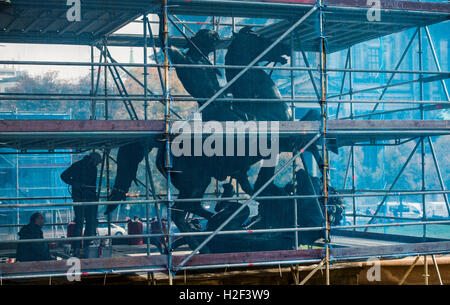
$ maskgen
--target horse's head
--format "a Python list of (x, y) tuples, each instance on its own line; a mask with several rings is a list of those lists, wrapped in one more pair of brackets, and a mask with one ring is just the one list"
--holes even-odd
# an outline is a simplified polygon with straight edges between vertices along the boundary
[[(220, 38), (217, 32), (207, 29), (200, 29), (191, 39), (191, 41), (202, 51), (204, 55), (207, 55), (212, 52), (215, 51), (220, 40)], [(194, 48), (189, 44), (188, 43), (187, 47), (192, 48)]]
[[(253, 30), (251, 26), (244, 26), (238, 33), (234, 33), (233, 39), (233, 43), (234, 47), (240, 51), (242, 58), (246, 58), (251, 59), (247, 62), (249, 62), (255, 58), (270, 46), (274, 41), (265, 38)], [(290, 53), (289, 47), (283, 44), (278, 44), (265, 56), (260, 61), (279, 62), (284, 64), (288, 61), (282, 56)]]

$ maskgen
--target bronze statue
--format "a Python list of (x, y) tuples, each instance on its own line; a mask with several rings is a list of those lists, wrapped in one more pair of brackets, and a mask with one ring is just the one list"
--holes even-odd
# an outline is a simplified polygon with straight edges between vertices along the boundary
[[(224, 63), (228, 66), (247, 66), (273, 42), (265, 39), (252, 30), (251, 27), (244, 27), (238, 33), (234, 33), (232, 41), (228, 48)], [(276, 85), (266, 71), (259, 69), (250, 69), (237, 80), (230, 88), (234, 98), (267, 99), (281, 99), (281, 95)], [(238, 109), (247, 115), (248, 120), (273, 121), (287, 121), (291, 119), (291, 115), (290, 110), (286, 103), (273, 101), (270, 102), (259, 101), (255, 102), (233, 102), (233, 107)], [(288, 61), (282, 56), (289, 55), (289, 48), (283, 44), (279, 44), (261, 59), (260, 62), (266, 61), (284, 64)], [(232, 80), (242, 69), (226, 68), (226, 77), (227, 81)]]
[[(132, 182), (136, 180), (136, 176), (139, 164), (143, 159), (145, 155), (144, 146), (139, 142), (135, 142), (123, 146), (119, 148), (116, 160), (117, 166), (116, 176), (113, 188), (111, 193), (108, 197), (108, 201), (126, 201), (126, 195), (128, 192)], [(106, 209), (105, 214), (109, 214), (116, 209), (118, 205), (108, 205)]]

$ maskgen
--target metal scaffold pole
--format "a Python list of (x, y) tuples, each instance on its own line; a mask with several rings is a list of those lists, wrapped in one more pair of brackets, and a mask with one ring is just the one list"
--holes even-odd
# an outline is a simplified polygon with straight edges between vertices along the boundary
[[(90, 71), (90, 96), (93, 97), (94, 95), (94, 64), (93, 66), (94, 60), (94, 46), (90, 46), (90, 60), (91, 64)], [(93, 99), (91, 99), (91, 106), (90, 119), (94, 119), (95, 115), (95, 105), (94, 107), (95, 100)]]
[(326, 280), (326, 285), (330, 285), (330, 237), (330, 227), (327, 203), (328, 199), (328, 153), (326, 145), (327, 125), (327, 89), (326, 52), (326, 44), (325, 29), (324, 2), (323, 0), (319, 0), (319, 15), (318, 13), (320, 30), (320, 80), (321, 84), (320, 89), (320, 100), (322, 120), (321, 128), (322, 146), (323, 172), (322, 170), (323, 178), (323, 197), (324, 203), (325, 225), (325, 248)]
[[(355, 147), (352, 142), (351, 149), (351, 172), (352, 190), (352, 194), (355, 194), (356, 184), (355, 160)], [(353, 101), (353, 75), (351, 71), (349, 71), (349, 99)], [(353, 218), (353, 225), (356, 225), (356, 197), (352, 197), (352, 210), (354, 215)], [(353, 69), (351, 46), (348, 50), (348, 65), (349, 69)], [(354, 114), (353, 103), (350, 103), (350, 119), (353, 120)], [(356, 229), (353, 230), (356, 231)]]
[[(424, 137), (421, 137), (421, 190), (425, 191), (426, 187), (425, 180), (425, 148)], [(418, 53), (419, 71), (423, 71), (423, 60), (422, 37), (422, 28), (420, 27), (417, 29), (418, 33)], [(423, 75), (421, 72), (419, 75), (419, 99), (423, 101), (424, 94), (424, 90)], [(424, 193), (422, 196), (422, 218), (424, 221), (427, 217), (426, 208), (426, 196)], [(424, 105), (419, 105), (420, 117), (421, 121), (425, 119), (424, 114)], [(425, 224), (423, 226), (423, 237), (425, 241), (427, 233), (427, 228)]]
[[(147, 51), (147, 46), (148, 42), (147, 27), (148, 21), (147, 16), (147, 12), (143, 12), (143, 37), (144, 41), (143, 52), (143, 61), (144, 65), (143, 72), (143, 82), (144, 84), (143, 89), (144, 97), (146, 98), (148, 94), (148, 82)], [(147, 158), (149, 152), (146, 144), (145, 153), (145, 188), (146, 186), (145, 197), (147, 201), (149, 198), (149, 167), (148, 156)], [(148, 201), (145, 206), (146, 216), (146, 233), (150, 235), (150, 204)], [(149, 101), (145, 100), (144, 105), (144, 120), (148, 120), (148, 102)], [(146, 238), (146, 249), (148, 257), (151, 253), (150, 244), (150, 238)], [(154, 194), (154, 188), (153, 191)]]
[[(107, 120), (109, 119), (109, 115), (108, 94), (108, 70), (105, 66), (104, 69), (104, 98), (105, 96), (104, 103), (104, 119)], [(107, 49), (107, 40), (105, 37), (104, 42), (104, 48), (105, 52), (104, 61), (105, 64), (108, 63), (108, 59), (106, 55)]]
[(148, 13), (144, 12), (143, 17), (143, 38), (144, 42), (143, 51), (143, 61), (144, 65), (143, 70), (143, 76), (144, 86), (143, 90), (145, 100), (144, 103), (144, 120), (148, 120), (148, 102), (146, 98), (147, 98), (148, 90), (147, 92), (148, 86), (148, 68), (147, 66), (148, 60), (147, 48), (148, 42), (147, 25), (148, 21), (147, 14)]
[(172, 285), (174, 273), (172, 264), (172, 215), (171, 211), (173, 204), (171, 180), (171, 171), (172, 167), (171, 156), (170, 122), (171, 107), (170, 94), (169, 56), (168, 51), (169, 50), (168, 39), (169, 32), (168, 25), (168, 0), (164, 0), (162, 8), (163, 12), (162, 16), (163, 20), (163, 35), (164, 71), (164, 86), (165, 90), (164, 92), (165, 114), (165, 128), (164, 132), (165, 136), (165, 166), (167, 173), (167, 227), (168, 247), (167, 251), (169, 284)]
[[(290, 66), (293, 67), (295, 66), (296, 57), (296, 53), (294, 49), (294, 35), (295, 34), (291, 33), (290, 38), (290, 55), (291, 57), (290, 62)], [(290, 74), (291, 96), (292, 100), (296, 99), (295, 98), (295, 74), (293, 70), (291, 70)], [(298, 185), (296, 179), (296, 166), (297, 168), (296, 160), (294, 160), (292, 168), (293, 181), (294, 185), (294, 193), (297, 194)], [(294, 206), (294, 224), (295, 228), (298, 228), (298, 200), (294, 198), (293, 202)], [(293, 101), (291, 104), (291, 109), (292, 121), (295, 121), (295, 104)], [(295, 249), (298, 249), (299, 245), (299, 239), (298, 232), (295, 232)], [(297, 153), (294, 148), (293, 155)]]

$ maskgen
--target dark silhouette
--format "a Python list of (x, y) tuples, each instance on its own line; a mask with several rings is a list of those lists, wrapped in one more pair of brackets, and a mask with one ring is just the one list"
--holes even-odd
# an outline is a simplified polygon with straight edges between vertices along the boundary
[[(21, 262), (34, 261), (44, 261), (53, 259), (49, 253), (48, 244), (44, 242), (31, 242), (29, 243), (20, 243), (17, 245), (16, 260)], [(44, 224), (44, 218), (42, 214), (38, 212), (31, 215), (29, 224), (25, 225), (18, 234), (20, 240), (33, 239), (43, 239), (43, 233), (41, 228)]]
[[(251, 166), (262, 159), (262, 157), (249, 157), (247, 152), (246, 157), (194, 157), (184, 156), (172, 158), (172, 183), (179, 191), (179, 198), (202, 198), (213, 177), (220, 181), (224, 180), (228, 177), (235, 178), (246, 193), (253, 194), (253, 189), (248, 181), (247, 173)], [(271, 120), (282, 121), (290, 119), (289, 110), (283, 103), (272, 103), (258, 104), (257, 108), (261, 106), (262, 110), (256, 111), (252, 108), (240, 107), (242, 103), (238, 104), (234, 103), (232, 110), (229, 103), (219, 102), (213, 102), (204, 109), (203, 119), (220, 121), (233, 120)], [(216, 71), (211, 68), (184, 68), (176, 67), (177, 75), (185, 88), (194, 98), (208, 98), (214, 95), (220, 88)], [(168, 52), (173, 63), (209, 64), (205, 58), (217, 47), (218, 34), (209, 30), (200, 30), (191, 40), (188, 44), (188, 50), (184, 53), (175, 48), (171, 47)], [(256, 90), (239, 93), (241, 86), (247, 87), (254, 70), (251, 70), (238, 85), (230, 87), (234, 97), (253, 98), (282, 98), (271, 78), (265, 72), (258, 70), (256, 78), (250, 85)], [(234, 65), (247, 64), (268, 46), (271, 42), (256, 35), (250, 35), (253, 40), (246, 41), (239, 35), (239, 42), (232, 44), (231, 49), (232, 56), (231, 61), (235, 60)], [(173, 207), (173, 220), (181, 232), (194, 230), (185, 219), (187, 211), (210, 220), (213, 214), (202, 207), (201, 202), (191, 202), (189, 203), (175, 203)], [(158, 152), (156, 163), (159, 171), (166, 177), (165, 158), (165, 146), (161, 146)], [(265, 59), (276, 61), (287, 62), (281, 55), (287, 52), (281, 47), (273, 50)], [(225, 219), (233, 209), (229, 209), (221, 214), (221, 219)], [(211, 222), (210, 227), (214, 227), (217, 219)], [(191, 247), (196, 245), (192, 239)], [(242, 48), (238, 50), (240, 43)], [(201, 106), (202, 101), (198, 101)], [(235, 72), (240, 70), (231, 70)]]
[[(228, 48), (225, 58), (225, 64), (231, 66), (246, 66), (271, 45), (272, 41), (264, 38), (247, 26), (241, 29), (238, 33), (234, 33), (232, 41)], [(257, 69), (250, 69), (239, 78), (230, 88), (234, 98), (282, 99), (282, 97), (276, 85), (265, 70)], [(249, 120), (274, 121), (287, 121), (292, 119), (292, 115), (287, 104), (283, 102), (270, 101), (270, 102), (259, 101), (257, 102), (233, 102), (233, 109), (246, 114)], [(260, 63), (264, 61), (284, 64), (288, 62), (283, 56), (290, 55), (290, 48), (286, 45), (279, 43), (260, 60)], [(311, 145), (308, 150), (312, 153), (320, 169), (323, 170), (323, 162), (316, 145)], [(309, 110), (301, 120), (306, 121), (316, 121), (320, 119), (320, 113), (316, 110)], [(226, 71), (226, 77), (228, 81), (232, 80), (242, 69), (232, 69), (228, 68)], [(301, 147), (303, 143), (298, 143), (297, 147)]]
[[(233, 108), (238, 110), (246, 114), (248, 120), (267, 121), (287, 121), (292, 119), (289, 107), (283, 102), (276, 102), (277, 99), (281, 99), (282, 97), (276, 85), (265, 70), (257, 69), (250, 69), (234, 82), (230, 88), (234, 98), (239, 99), (246, 98), (269, 99), (276, 101), (264, 102), (265, 101), (252, 102), (233, 102)], [(225, 57), (225, 64), (231, 66), (247, 66), (258, 56), (272, 44), (270, 40), (263, 38), (248, 26), (243, 28), (237, 33), (233, 33), (233, 38)], [(289, 47), (283, 44), (278, 44), (262, 58), (260, 59), (259, 63), (264, 61), (284, 64), (288, 62), (283, 56), (291, 54)], [(228, 82), (241, 72), (243, 69), (231, 69), (229, 67), (226, 71), (226, 78)], [(263, 185), (267, 180), (259, 175), (255, 184), (255, 191), (258, 189), (256, 185)], [(274, 173), (275, 167), (265, 169), (268, 180)]]
[[(249, 183), (247, 173), (251, 166), (262, 159), (261, 157), (249, 157), (247, 152), (246, 157), (198, 157), (184, 156), (172, 158), (172, 183), (179, 191), (178, 198), (202, 198), (212, 178), (222, 181), (229, 177), (235, 178), (246, 193), (251, 194), (265, 183), (274, 174), (274, 168), (263, 168), (260, 172), (254, 188)], [(272, 101), (255, 103), (233, 102), (232, 107), (228, 104), (215, 102), (205, 108), (203, 120), (263, 120), (284, 121), (292, 119), (287, 104)], [(217, 252), (241, 249), (269, 249), (291, 248), (295, 246), (293, 233), (278, 233), (274, 234), (264, 234), (253, 237), (222, 236), (214, 238), (201, 252), (207, 253), (211, 251)], [(175, 203), (172, 208), (172, 218), (181, 232), (202, 230), (185, 220), (188, 212), (195, 214), (208, 220), (206, 230), (213, 230), (238, 209), (241, 203), (233, 202), (219, 202), (216, 207), (216, 215), (204, 209), (200, 202)], [(230, 88), (234, 98), (281, 99), (281, 94), (269, 74), (262, 70), (249, 70), (237, 81)], [(226, 65), (247, 65), (269, 46), (272, 42), (261, 37), (249, 28), (244, 28), (234, 36), (226, 57)], [(211, 68), (195, 68), (191, 69), (176, 67), (177, 74), (185, 89), (195, 98), (210, 98), (220, 89), (216, 70)], [(171, 46), (168, 52), (173, 63), (188, 64), (208, 64), (206, 57), (215, 49), (219, 37), (214, 31), (202, 30), (192, 38), (185, 53)], [(275, 228), (293, 224), (294, 216), (293, 204), (285, 204), (283, 200), (273, 200), (260, 203), (259, 216), (251, 220), (250, 227), (257, 228)], [(311, 207), (307, 204), (300, 204), (297, 213), (311, 216), (310, 222), (321, 226), (323, 222), (321, 206)], [(260, 61), (287, 63), (283, 56), (289, 54), (289, 49), (284, 45), (278, 45)], [(236, 218), (227, 225), (225, 229), (242, 229), (249, 215), (249, 210), (247, 206)], [(159, 147), (156, 163), (159, 171), (167, 178), (167, 170), (165, 166), (165, 143)], [(276, 195), (286, 195), (293, 192), (289, 187), (280, 188), (272, 184), (261, 195), (269, 196)], [(321, 236), (321, 230), (310, 233), (305, 233), (302, 242), (310, 244)], [(194, 249), (205, 237), (187, 237), (183, 239)], [(242, 70), (236, 69), (226, 69), (228, 82)], [(319, 165), (322, 164), (316, 145), (309, 147)], [(316, 112), (310, 112), (303, 119), (308, 120), (319, 120)], [(215, 112), (211, 105), (221, 105)], [(301, 147), (304, 143), (300, 141), (294, 145)], [(267, 245), (268, 239), (274, 242)]]
[[(213, 231), (216, 229), (238, 209), (243, 205), (237, 202), (231, 201), (218, 201), (215, 208), (216, 213), (208, 222), (206, 228), (207, 231)], [(250, 211), (249, 207), (247, 206), (236, 215), (224, 228), (224, 230), (230, 230), (237, 229), (241, 228), (243, 224), (247, 219), (249, 217)], [(233, 197), (234, 194), (233, 187), (230, 183), (224, 185), (224, 191), (221, 197), (224, 198)]]
[[(173, 166), (172, 183), (179, 191), (179, 198), (201, 198), (210, 182), (212, 177), (222, 180), (229, 176), (235, 177), (246, 191), (251, 192), (246, 173), (250, 166), (261, 159), (251, 160), (247, 158), (240, 158), (238, 162), (235, 158), (173, 157)], [(172, 63), (177, 64), (210, 64), (206, 57), (216, 49), (219, 38), (218, 34), (214, 31), (202, 29), (186, 43), (187, 51), (183, 52), (174, 47), (168, 48), (168, 54)], [(221, 89), (217, 76), (219, 72), (213, 68), (188, 68), (176, 67), (177, 75), (186, 90), (193, 98), (210, 98)], [(213, 214), (202, 207), (201, 202), (183, 203), (184, 204), (175, 203), (173, 210), (173, 219), (180, 231), (190, 231), (194, 227), (184, 220), (187, 212), (209, 219)], [(245, 119), (245, 117), (232, 110), (230, 103), (215, 101), (207, 106), (202, 112), (204, 121), (214, 120), (221, 121), (233, 121)], [(159, 171), (166, 177), (165, 158), (165, 146), (161, 146), (158, 150), (156, 165)], [(162, 27), (160, 22), (160, 37), (163, 38)], [(199, 106), (203, 105), (205, 101), (199, 100)], [(220, 166), (224, 171), (218, 170)], [(226, 95), (222, 94), (219, 98)]]
[(0, 0), (0, 11), (6, 10), (5, 11), (11, 6), (10, 0)]
[[(130, 143), (119, 148), (117, 156), (117, 169), (115, 181), (112, 191), (108, 198), (108, 201), (122, 201), (126, 200), (126, 195), (133, 181), (136, 181), (136, 177), (138, 169), (139, 164), (143, 159), (145, 155), (145, 149), (142, 143), (138, 142)], [(106, 209), (105, 214), (109, 214), (116, 209), (118, 205), (108, 205)]]
[[(232, 41), (228, 48), (225, 58), (225, 65), (246, 66), (265, 50), (273, 42), (262, 37), (248, 27), (244, 27), (238, 33), (234, 33)], [(234, 98), (281, 99), (281, 95), (276, 85), (266, 71), (259, 69), (250, 69), (237, 80), (230, 88)], [(289, 107), (283, 102), (269, 102), (260, 101), (256, 102), (233, 102), (233, 107), (246, 114), (248, 120), (277, 121), (285, 121), (290, 120), (291, 116)], [(288, 61), (282, 55), (290, 55), (289, 47), (282, 44), (278, 44), (259, 61), (261, 62), (265, 61), (284, 64)], [(227, 81), (231, 80), (243, 70), (227, 68), (226, 71), (226, 77)]]
[[(325, 222), (323, 204), (320, 200), (313, 198), (304, 198), (298, 201), (298, 224), (302, 227), (319, 227), (324, 226)], [(297, 187), (298, 187), (297, 195), (308, 195), (321, 194), (321, 186), (322, 184), (319, 178), (310, 176), (305, 170), (300, 170), (296, 172)], [(299, 237), (299, 242), (302, 244), (310, 244), (324, 235), (323, 230), (314, 231), (300, 232)]]
[[(201, 29), (192, 37), (188, 40), (186, 45), (187, 51), (183, 52), (179, 49), (173, 46), (167, 48), (169, 57), (172, 63), (176, 64), (203, 65), (209, 65), (210, 63), (207, 57), (210, 53), (214, 52), (217, 48), (220, 38), (217, 32), (207, 29)], [(214, 68), (182, 67), (176, 67), (175, 69), (178, 77), (184, 88), (192, 97), (200, 99), (209, 98), (216, 94), (221, 88), (217, 77), (221, 74), (218, 69)], [(229, 102), (219, 102), (215, 101), (208, 105), (202, 112), (202, 117), (204, 121), (216, 120), (217, 121), (231, 121), (240, 120), (244, 118), (232, 110), (231, 106)], [(163, 27), (162, 23), (163, 17), (160, 15), (160, 36), (162, 44), (164, 44), (162, 31)], [(205, 100), (199, 100), (198, 103), (201, 107), (205, 102)], [(218, 97), (221, 98), (227, 96), (223, 94)]]
[[(172, 158), (172, 165), (171, 182), (179, 191), (178, 198), (202, 198), (212, 178), (222, 181), (229, 177), (235, 178), (241, 186), (245, 192), (252, 194), (253, 190), (248, 181), (247, 172), (253, 164), (262, 159), (262, 157), (216, 157), (207, 157), (181, 156)], [(214, 215), (202, 207), (201, 202), (177, 202), (173, 205), (172, 212), (172, 218), (180, 231), (183, 232), (191, 231), (192, 227), (185, 220), (186, 214), (189, 212), (209, 220)], [(165, 167), (165, 146), (158, 148), (156, 164), (159, 171), (167, 178), (167, 171)]]
[[(315, 194), (319, 195), (323, 193), (323, 181), (319, 178), (310, 176), (311, 184), (307, 179), (307, 173), (303, 170), (296, 171), (297, 182), (299, 186), (299, 195), (308, 195)], [(345, 207), (345, 203), (341, 197), (328, 197), (327, 204), (328, 216), (330, 225), (339, 225), (343, 218), (343, 214)], [(323, 223), (324, 219), (317, 218), (318, 212), (317, 205), (312, 202), (313, 199), (302, 199), (301, 204), (305, 205), (305, 209), (304, 214), (300, 220), (300, 224), (303, 226), (315, 226), (319, 223)], [(323, 198), (319, 198), (318, 203), (319, 201), (321, 212), (324, 215), (325, 204)], [(328, 184), (328, 191), (329, 195), (338, 194), (337, 190)], [(314, 185), (314, 192), (310, 185)]]
[[(66, 183), (72, 186), (72, 196), (73, 202), (93, 202), (98, 200), (96, 192), (97, 170), (97, 166), (101, 161), (101, 156), (97, 153), (94, 152), (73, 164), (61, 174), (61, 179)], [(97, 218), (98, 205), (87, 205), (85, 206), (74, 206), (75, 221), (74, 235), (78, 237), (82, 235), (83, 224), (86, 219), (86, 226), (83, 236), (96, 236)], [(81, 247), (81, 241), (76, 241), (74, 247), (74, 253), (79, 256), (79, 251)], [(89, 246), (89, 242), (85, 242), (85, 247)]]

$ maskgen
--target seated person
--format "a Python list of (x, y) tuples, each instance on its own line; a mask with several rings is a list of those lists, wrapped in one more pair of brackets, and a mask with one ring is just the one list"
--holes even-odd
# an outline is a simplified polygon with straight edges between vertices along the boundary
[[(31, 242), (29, 243), (19, 243), (17, 247), (16, 260), (21, 262), (34, 261), (44, 261), (53, 259), (49, 253), (48, 244), (44, 242)], [(18, 234), (21, 240), (30, 239), (43, 239), (43, 232), (41, 228), (44, 224), (44, 218), (42, 214), (37, 212), (30, 216), (30, 223), (26, 225), (22, 228)]]

